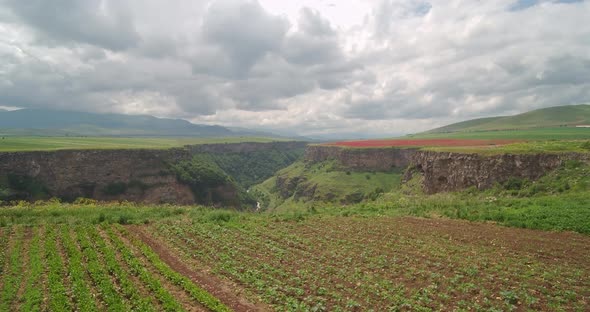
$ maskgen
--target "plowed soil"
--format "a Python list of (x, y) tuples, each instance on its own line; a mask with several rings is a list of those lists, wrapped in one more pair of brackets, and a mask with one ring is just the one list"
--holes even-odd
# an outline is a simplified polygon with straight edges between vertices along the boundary
[[(211, 267), (211, 271), (230, 280), (263, 299), (275, 310), (286, 310), (296, 307), (302, 310), (379, 310), (396, 309), (404, 311), (428, 309), (437, 310), (563, 310), (582, 310), (590, 306), (590, 237), (574, 233), (556, 233), (503, 227), (491, 224), (442, 219), (375, 217), (317, 217), (297, 222), (276, 220), (272, 222), (245, 221), (239, 226), (226, 226), (218, 224), (197, 224), (186, 221), (176, 221), (170, 224), (153, 224), (137, 230), (138, 235), (164, 258), (170, 266), (187, 275), (192, 275), (193, 263)], [(208, 285), (201, 278), (192, 278), (197, 284)], [(175, 254), (171, 255), (166, 246), (175, 246)]]

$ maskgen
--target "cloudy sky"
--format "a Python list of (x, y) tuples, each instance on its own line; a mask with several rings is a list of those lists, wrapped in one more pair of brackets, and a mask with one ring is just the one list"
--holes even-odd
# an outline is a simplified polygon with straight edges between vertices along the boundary
[(305, 135), (342, 133), (387, 136), (420, 131), (451, 122), (489, 115), (511, 114), (542, 107), (590, 102), (590, 1), (500, 0), (214, 0), (0, 0), (0, 106), (143, 114), (187, 119), (196, 123), (292, 131)]

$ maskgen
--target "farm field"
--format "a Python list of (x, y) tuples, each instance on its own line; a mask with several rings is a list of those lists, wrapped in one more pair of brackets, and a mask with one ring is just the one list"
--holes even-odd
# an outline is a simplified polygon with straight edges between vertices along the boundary
[(179, 273), (171, 269), (141, 242), (129, 237), (125, 229), (115, 226), (55, 225), (38, 227), (16, 226), (2, 228), (0, 232), (0, 242), (3, 252), (0, 261), (2, 272), (0, 280), (0, 311), (84, 311), (103, 310), (126, 311), (231, 311), (220, 301)]
[(590, 151), (590, 140), (536, 140), (482, 139), (458, 139), (442, 138), (436, 139), (432, 138), (424, 139), (402, 139), (380, 140), (345, 141), (323, 144), (329, 146), (336, 146), (348, 148), (418, 148), (424, 150), (447, 152), (473, 153), (490, 154), (517, 153), (549, 153), (572, 152), (586, 152)]
[(196, 144), (232, 143), (249, 142), (266, 142), (281, 141), (281, 139), (271, 138), (245, 137), (211, 138), (133, 138), (111, 137), (16, 137), (8, 136), (0, 139), (0, 152), (23, 151), (29, 151), (73, 149), (164, 149)]
[(508, 130), (482, 131), (467, 131), (436, 133), (421, 133), (407, 136), (403, 139), (489, 139), (512, 140), (577, 140), (590, 139), (590, 128), (562, 127), (553, 128), (549, 127), (547, 128), (536, 128), (530, 129)]
[(443, 138), (439, 139), (418, 139), (406, 140), (402, 139), (380, 140), (343, 141), (325, 144), (330, 145), (346, 147), (423, 147), (427, 146), (434, 147), (454, 147), (477, 146), (502, 145), (518, 142), (515, 140), (496, 140), (468, 139), (446, 139)]
[(398, 310), (405, 311), (459, 310), (501, 311), (514, 310), (562, 310), (583, 311), (590, 302), (590, 236), (570, 232), (547, 232), (456, 220), (388, 215), (364, 205), (348, 212), (339, 209), (268, 214), (215, 210), (199, 207), (147, 206), (128, 204), (62, 204), (49, 202), (2, 207), (0, 230), (0, 299), (2, 311), (65, 310), (114, 310), (223, 311), (227, 310), (298, 311), (368, 311)]

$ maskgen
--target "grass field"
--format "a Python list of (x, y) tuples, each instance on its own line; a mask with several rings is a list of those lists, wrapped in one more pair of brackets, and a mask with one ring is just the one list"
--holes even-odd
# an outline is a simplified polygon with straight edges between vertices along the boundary
[(323, 311), (417, 311), (450, 310), (500, 311), (519, 310), (562, 310), (583, 311), (590, 301), (590, 237), (569, 232), (558, 233), (503, 227), (496, 225), (438, 218), (430, 219), (389, 215), (366, 206), (356, 206), (347, 212), (338, 209), (293, 213), (260, 214), (210, 210), (198, 207), (146, 206), (127, 204), (63, 204), (52, 202), (40, 204), (24, 204), (0, 209), (0, 311), (67, 310), (218, 311), (232, 310)]
[(525, 130), (469, 132), (441, 133), (410, 135), (401, 138), (357, 141), (346, 141), (323, 144), (340, 146), (344, 148), (381, 148), (385, 147), (406, 148), (418, 148), (428, 150), (449, 152), (493, 154), (514, 153), (547, 153), (578, 152), (583, 153), (590, 152), (590, 128), (564, 128)]
[(539, 109), (512, 116), (495, 117), (470, 120), (449, 125), (428, 131), (429, 133), (442, 132), (460, 132), (483, 131), (513, 129), (519, 129), (523, 130), (542, 127), (546, 128), (566, 126), (582, 125), (586, 125), (590, 124), (590, 105), (586, 104), (574, 105), (559, 106)]
[(566, 153), (570, 152), (585, 153), (590, 153), (590, 140), (530, 140), (532, 141), (518, 142), (501, 145), (471, 146), (459, 146), (437, 147), (423, 147), (423, 149), (428, 150), (448, 152), (469, 153), (476, 153), (489, 155), (506, 154), (547, 153)]
[(210, 138), (130, 138), (108, 137), (5, 137), (0, 140), (0, 152), (5, 151), (31, 151), (50, 150), (73, 149), (135, 149), (139, 148), (154, 149), (163, 149), (194, 144), (231, 143), (248, 142), (268, 142), (279, 141), (282, 139), (270, 138), (246, 137)]
[(590, 139), (590, 128), (560, 127), (555, 128), (542, 128), (519, 130), (478, 131), (441, 133), (425, 133), (405, 136), (404, 139), (491, 139), (524, 140), (586, 140)]

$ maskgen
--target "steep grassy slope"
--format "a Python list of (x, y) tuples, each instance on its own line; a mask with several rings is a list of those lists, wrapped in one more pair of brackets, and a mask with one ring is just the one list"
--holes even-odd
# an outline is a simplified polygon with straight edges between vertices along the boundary
[(391, 191), (399, 186), (401, 182), (401, 173), (397, 171), (385, 172), (352, 171), (340, 168), (333, 162), (325, 162), (310, 164), (300, 161), (280, 171), (273, 177), (256, 186), (252, 190), (253, 196), (257, 198), (263, 209), (276, 210), (282, 210), (308, 203), (313, 204), (329, 203), (346, 204), (356, 203), (366, 200), (374, 200), (382, 193)]
[(512, 116), (484, 118), (466, 121), (446, 126), (428, 131), (426, 133), (463, 132), (478, 131), (507, 130), (539, 128), (545, 128), (565, 126), (584, 125), (590, 124), (590, 105), (580, 105), (562, 106), (540, 109)]

